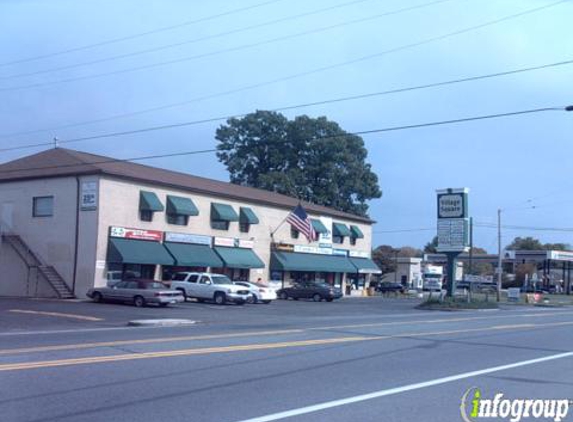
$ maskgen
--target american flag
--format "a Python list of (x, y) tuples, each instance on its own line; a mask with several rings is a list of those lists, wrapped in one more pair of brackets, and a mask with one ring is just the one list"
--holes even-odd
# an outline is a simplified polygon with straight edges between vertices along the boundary
[(317, 234), (314, 228), (310, 219), (305, 211), (301, 205), (299, 204), (287, 217), (286, 221), (298, 231), (305, 235), (309, 242), (313, 241), (317, 239)]

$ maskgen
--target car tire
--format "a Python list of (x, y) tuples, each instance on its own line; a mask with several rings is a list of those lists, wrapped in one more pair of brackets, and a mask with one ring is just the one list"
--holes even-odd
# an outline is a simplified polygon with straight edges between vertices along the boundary
[(246, 301), (249, 304), (255, 304), (257, 301), (256, 296), (252, 294), (252, 295), (249, 296)]
[(146, 303), (144, 298), (143, 297), (138, 295), (134, 297), (133, 302), (136, 307), (144, 307)]
[(270, 304), (271, 302), (271, 300), (263, 300), (262, 303), (265, 304)]
[(93, 301), (96, 303), (101, 303), (103, 298), (101, 293), (99, 292), (94, 292), (92, 296)]
[(214, 296), (214, 302), (218, 305), (224, 305), (226, 302), (226, 297), (225, 293), (220, 292), (216, 292)]
[(184, 300), (183, 302), (186, 302), (187, 300), (187, 295), (184, 289), (180, 288), (175, 289), (180, 292), (181, 292), (182, 295)]
[(288, 300), (288, 298), (289, 298), (287, 293), (286, 292), (282, 292), (279, 294), (279, 298), (282, 300)]
[(318, 302), (322, 301), (322, 296), (320, 294), (316, 293), (312, 296), (312, 298), (314, 302)]

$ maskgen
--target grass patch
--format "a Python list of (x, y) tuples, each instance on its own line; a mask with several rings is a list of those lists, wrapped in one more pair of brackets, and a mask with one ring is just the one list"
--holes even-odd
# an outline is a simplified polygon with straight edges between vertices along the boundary
[(442, 310), (446, 311), (488, 309), (498, 309), (498, 303), (494, 301), (473, 300), (468, 302), (465, 298), (445, 298), (441, 301), (437, 299), (430, 299), (417, 306), (416, 309), (425, 310)]

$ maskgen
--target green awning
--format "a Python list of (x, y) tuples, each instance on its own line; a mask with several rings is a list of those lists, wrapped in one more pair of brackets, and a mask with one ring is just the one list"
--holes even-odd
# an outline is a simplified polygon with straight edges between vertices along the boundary
[(311, 219), (311, 222), (316, 233), (328, 233), (328, 230), (320, 220), (315, 219)]
[(211, 203), (211, 221), (238, 221), (239, 217), (231, 205), (216, 203)]
[(125, 239), (121, 238), (110, 238), (108, 248), (107, 261), (111, 263), (143, 264), (174, 265), (174, 260), (162, 244), (158, 242), (150, 241)]
[(333, 235), (336, 236), (341, 236), (346, 237), (351, 236), (351, 232), (350, 231), (346, 225), (341, 223), (333, 223)]
[(350, 257), (349, 259), (356, 268), (359, 273), (381, 274), (382, 272), (373, 260), (366, 258), (362, 258)]
[(352, 237), (357, 238), (364, 238), (364, 235), (360, 228), (354, 225), (351, 225), (350, 227), (351, 235)]
[(159, 212), (165, 210), (163, 205), (155, 193), (147, 191), (140, 191), (139, 210), (146, 211)]
[(252, 268), (263, 268), (266, 266), (263, 262), (251, 249), (243, 248), (215, 247), (214, 249), (223, 261), (226, 267), (231, 268), (247, 269)]
[(174, 215), (199, 216), (199, 212), (197, 208), (191, 199), (177, 196), (167, 195), (167, 213)]
[(346, 273), (357, 273), (356, 269), (345, 256), (311, 254), (274, 251), (271, 255), (271, 259), (270, 266), (271, 270), (288, 271), (304, 271), (323, 272)]
[(170, 242), (165, 242), (164, 245), (173, 257), (175, 260), (175, 264), (179, 266), (187, 266), (214, 267), (219, 268), (224, 266), (222, 261), (212, 248), (206, 245), (191, 244)]
[(251, 208), (247, 207), (240, 207), (240, 212), (239, 221), (242, 223), (253, 224), (251, 225), (259, 224), (259, 220), (258, 218)]

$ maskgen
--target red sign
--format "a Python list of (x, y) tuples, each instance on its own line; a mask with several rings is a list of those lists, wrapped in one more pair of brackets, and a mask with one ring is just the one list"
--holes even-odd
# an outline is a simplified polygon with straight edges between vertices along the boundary
[(162, 238), (163, 232), (155, 230), (132, 229), (128, 228), (118, 227), (110, 227), (110, 237), (116, 237), (129, 239), (140, 240), (146, 240), (160, 242)]

